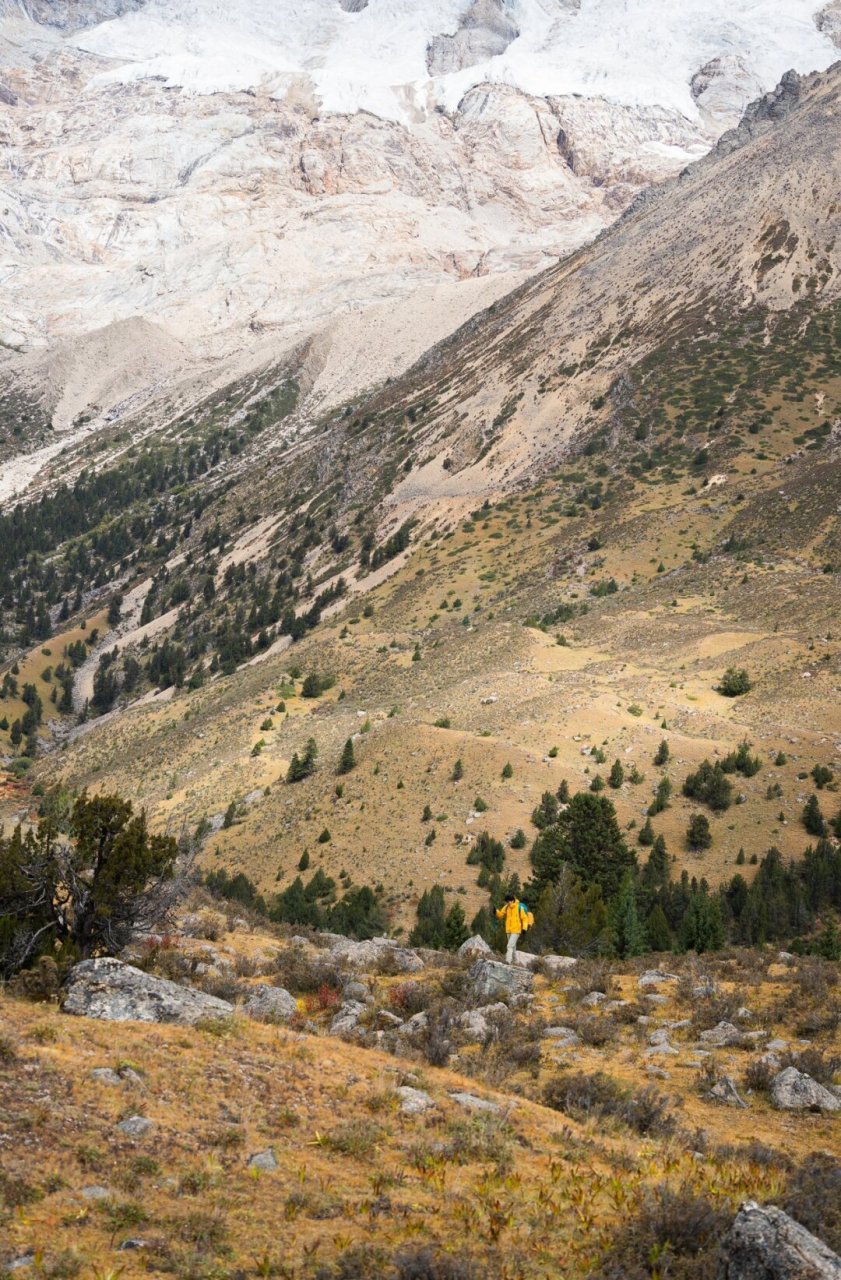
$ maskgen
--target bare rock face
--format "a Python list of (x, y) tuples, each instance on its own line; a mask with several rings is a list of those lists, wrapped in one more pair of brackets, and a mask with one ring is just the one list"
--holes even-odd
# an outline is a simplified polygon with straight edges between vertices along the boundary
[(787, 1067), (776, 1076), (771, 1087), (771, 1101), (773, 1106), (782, 1110), (805, 1110), (834, 1112), (841, 1111), (841, 1099), (807, 1074), (800, 1072), (794, 1067)]
[(64, 1013), (110, 1021), (131, 1021), (192, 1024), (204, 1018), (233, 1016), (233, 1006), (226, 1001), (151, 975), (113, 958), (100, 958), (84, 961), (74, 967), (68, 978), (63, 1009)]
[(815, 22), (819, 31), (828, 36), (841, 49), (841, 0), (831, 0), (815, 16)]
[(339, 0), (339, 4), (341, 9), (348, 13), (359, 13), (365, 10), (368, 6), (369, 0)]
[(478, 64), (503, 53), (519, 34), (516, 24), (508, 13), (506, 0), (473, 0), (457, 31), (453, 35), (441, 34), (432, 39), (427, 51), (427, 69), (432, 76), (447, 74)]
[(841, 1260), (819, 1240), (778, 1208), (771, 1206), (762, 1207), (749, 1201), (743, 1204), (722, 1247), (716, 1280), (841, 1280)]
[(35, 22), (66, 32), (79, 31), (96, 25), (101, 22), (121, 17), (143, 7), (148, 0), (64, 0), (61, 4), (51, 0), (22, 0), (21, 6)]

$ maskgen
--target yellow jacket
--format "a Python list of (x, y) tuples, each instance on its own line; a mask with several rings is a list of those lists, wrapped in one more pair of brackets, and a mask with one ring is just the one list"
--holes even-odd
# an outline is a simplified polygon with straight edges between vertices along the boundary
[(523, 917), (525, 909), (520, 901), (516, 900), (510, 903), (506, 903), (495, 912), (498, 919), (503, 920), (506, 934), (523, 933)]

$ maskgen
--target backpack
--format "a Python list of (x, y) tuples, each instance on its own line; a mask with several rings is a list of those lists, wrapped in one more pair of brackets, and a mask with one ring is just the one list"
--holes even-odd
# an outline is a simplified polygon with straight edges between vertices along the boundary
[(534, 925), (534, 916), (525, 903), (520, 902), (520, 920), (523, 933)]

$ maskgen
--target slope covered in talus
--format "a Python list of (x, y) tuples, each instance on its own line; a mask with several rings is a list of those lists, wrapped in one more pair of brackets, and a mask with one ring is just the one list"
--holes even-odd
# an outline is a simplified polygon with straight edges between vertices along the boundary
[[(179, 358), (157, 364), (158, 382), (178, 382), (183, 347), (199, 372), (223, 358), (231, 375), (253, 369), (318, 332), (327, 372), (313, 383), (313, 405), (332, 405), (401, 372), (429, 346), (519, 280), (587, 241), (615, 218), (641, 188), (697, 159), (790, 64), (807, 71), (834, 57), (833, 29), (812, 0), (688, 4), (514, 0), (345, 3), (317, 0), (281, 7), (268, 0), (146, 0), (3, 1), (0, 5), (0, 128), (7, 165), (0, 208), (4, 257), (0, 342), (17, 351), (71, 343), (92, 331), (137, 318), (162, 327)], [(18, 373), (24, 392), (60, 430), (73, 425), (53, 366), (22, 367), (9, 355), (0, 367), (4, 382)], [(94, 398), (77, 412), (92, 424), (126, 414), (117, 364), (109, 403)], [(26, 447), (31, 432), (9, 410), (0, 424), (8, 451)]]

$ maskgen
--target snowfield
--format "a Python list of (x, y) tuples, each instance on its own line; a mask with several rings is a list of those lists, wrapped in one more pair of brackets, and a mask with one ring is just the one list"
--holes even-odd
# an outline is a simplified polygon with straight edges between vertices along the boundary
[(120, 63), (101, 78), (118, 82), (154, 76), (202, 94), (258, 88), (278, 97), (303, 84), (311, 86), (325, 113), (352, 113), (363, 110), (407, 125), (440, 106), (452, 112), (468, 88), (482, 81), (504, 83), (536, 96), (579, 94), (636, 106), (661, 106), (693, 116), (697, 110), (690, 86), (694, 75), (715, 58), (740, 65), (767, 91), (790, 66), (802, 71), (826, 68), (839, 54), (830, 39), (816, 28), (816, 0), (580, 0), (488, 0), (480, 0), (476, 23), (494, 9), (520, 32), (502, 53), (445, 74), (429, 74), (427, 52), (435, 37), (456, 33), (471, 7), (471, 0), (372, 0), (358, 13), (344, 11), (338, 0), (149, 0), (143, 8), (76, 36), (78, 46)]

